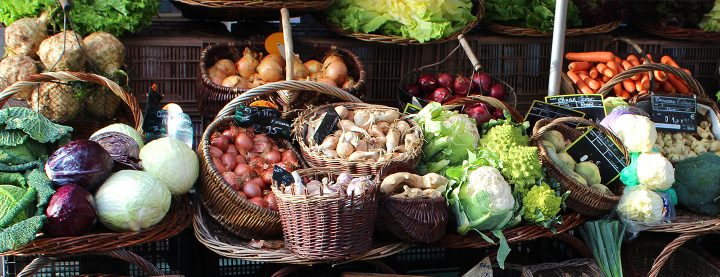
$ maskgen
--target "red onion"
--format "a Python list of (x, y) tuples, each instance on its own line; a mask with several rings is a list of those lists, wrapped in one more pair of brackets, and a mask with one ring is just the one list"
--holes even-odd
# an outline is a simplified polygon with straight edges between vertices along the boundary
[(437, 86), (437, 80), (430, 74), (423, 74), (418, 80), (418, 86), (420, 90), (423, 94), (429, 94), (433, 92)]
[(239, 151), (246, 152), (252, 150), (253, 146), (253, 140), (246, 134), (240, 133), (236, 138), (235, 143), (234, 143), (236, 147)]
[(282, 158), (280, 152), (276, 150), (269, 150), (265, 156), (265, 160), (266, 159), (268, 163), (273, 163), (271, 164), (277, 163), (282, 161)]
[(223, 151), (226, 151), (229, 144), (229, 143), (228, 139), (224, 136), (219, 134), (217, 134), (213, 136), (211, 140), (211, 146), (217, 147), (218, 148)]
[(477, 124), (479, 125), (487, 122), (491, 120), (492, 118), (490, 112), (486, 104), (482, 103), (478, 103), (471, 106), (467, 107), (466, 107), (464, 112), (469, 116), (475, 119)]
[(250, 198), (249, 201), (250, 201), (254, 204), (259, 206), (263, 208), (268, 208), (268, 202), (262, 197), (256, 197), (254, 198)]
[(482, 72), (473, 75), (473, 79), (472, 80), (473, 82), (476, 86), (484, 91), (486, 91), (490, 90), (492, 83), (492, 78), (486, 73), (482, 73)]
[(239, 152), (236, 147), (235, 145), (231, 144), (230, 144), (227, 149), (226, 152), (227, 153), (235, 155), (238, 155), (239, 153)]
[(452, 95), (450, 91), (446, 88), (438, 87), (440, 88), (436, 88), (430, 97), (430, 100), (435, 102), (442, 103), (446, 102), (451, 96)]
[(415, 84), (409, 84), (406, 88), (407, 91), (410, 95), (418, 97), (420, 96), (420, 92), (418, 86)]
[(456, 96), (457, 95), (463, 96), (467, 95), (470, 89), (470, 87), (472, 83), (470, 79), (461, 75), (457, 75), (454, 81), (454, 82), (453, 90)]
[(505, 96), (505, 91), (503, 86), (501, 83), (497, 83), (493, 85), (490, 90), (490, 96), (497, 99), (504, 99), (506, 95)]
[(271, 210), (278, 211), (278, 208), (276, 199), (274, 194), (272, 193), (270, 193), (265, 196), (265, 199), (268, 203), (268, 205)]
[(437, 77), (437, 83), (439, 87), (443, 87), (449, 89), (453, 89), (454, 85), (455, 78), (450, 74), (448, 73), (439, 73)]

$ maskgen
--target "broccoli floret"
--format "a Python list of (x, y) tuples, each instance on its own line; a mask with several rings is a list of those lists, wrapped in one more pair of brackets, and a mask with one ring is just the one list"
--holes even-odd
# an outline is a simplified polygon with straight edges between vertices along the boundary
[(26, 245), (35, 239), (36, 235), (41, 229), (46, 219), (45, 215), (38, 215), (24, 220), (10, 226), (10, 227), (3, 229), (0, 233), (0, 252), (5, 252), (9, 250), (16, 250)]
[(537, 184), (543, 177), (542, 164), (541, 166), (537, 147), (525, 146), (516, 146), (504, 152), (498, 153), (502, 164), (501, 172), (508, 182), (514, 185), (515, 192), (525, 194), (529, 188)]
[(533, 223), (536, 223), (548, 227), (554, 222), (558, 221), (560, 217), (558, 215), (561, 209), (563, 203), (564, 197), (560, 195), (548, 185), (544, 183), (540, 185), (532, 187), (522, 200), (524, 208), (523, 219)]
[(675, 164), (675, 182), (673, 186), (677, 194), (678, 199), (678, 203), (684, 206), (689, 210), (696, 213), (714, 216), (720, 214), (720, 203), (717, 199), (720, 195), (720, 156), (708, 152), (695, 157), (686, 159)]

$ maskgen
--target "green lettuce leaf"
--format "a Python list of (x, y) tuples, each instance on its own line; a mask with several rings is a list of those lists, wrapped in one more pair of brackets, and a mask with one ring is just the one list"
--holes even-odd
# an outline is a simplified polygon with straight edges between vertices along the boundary
[[(70, 127), (57, 124), (44, 117), (39, 113), (27, 108), (21, 107), (12, 107), (0, 110), (0, 125), (5, 125), (4, 130), (20, 130), (29, 135), (32, 139), (41, 143), (52, 143), (69, 139), (70, 133), (73, 129)], [(8, 145), (6, 140), (0, 140), (0, 145)], [(3, 139), (7, 139), (11, 136), (8, 134), (0, 136)], [(10, 142), (17, 142), (15, 141), (9, 141)]]

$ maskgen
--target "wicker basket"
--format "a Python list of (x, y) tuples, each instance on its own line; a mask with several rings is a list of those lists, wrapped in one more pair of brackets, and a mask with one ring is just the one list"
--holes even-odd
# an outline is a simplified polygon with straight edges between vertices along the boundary
[(184, 17), (194, 19), (205, 19), (221, 21), (232, 21), (254, 19), (277, 19), (278, 15), (278, 11), (282, 8), (286, 8), (290, 10), (290, 14), (294, 17), (308, 12), (324, 10), (333, 2), (330, 0), (266, 0), (262, 1), (254, 0), (229, 0), (225, 1), (219, 0), (208, 1), (200, 0), (170, 0), (182, 13)]
[(474, 4), (472, 10), (476, 18), (461, 30), (445, 38), (422, 43), (412, 38), (407, 38), (403, 37), (378, 34), (372, 34), (349, 31), (342, 28), (327, 20), (327, 16), (324, 14), (315, 14), (315, 19), (323, 24), (332, 31), (340, 35), (353, 38), (364, 41), (390, 44), (405, 45), (415, 45), (437, 43), (444, 43), (456, 39), (459, 35), (467, 33), (477, 26), (484, 16), (485, 12), (485, 0), (471, 0)]
[[(637, 74), (646, 72), (657, 71), (662, 71), (668, 73), (673, 74), (683, 80), (688, 86), (689, 90), (699, 98), (708, 98), (707, 94), (700, 83), (694, 78), (682, 70), (669, 65), (657, 63), (646, 63), (633, 67), (614, 76), (604, 85), (598, 90), (598, 94), (607, 95), (610, 93), (615, 85), (621, 83), (623, 80), (628, 79)], [(650, 77), (651, 87), (654, 78)], [(630, 99), (630, 102), (636, 102), (637, 100)], [(634, 97), (639, 97), (642, 95), (637, 95)], [(654, 74), (650, 74), (651, 77)]]
[(597, 123), (578, 117), (565, 117), (554, 119), (542, 119), (534, 126), (533, 135), (530, 142), (538, 146), (542, 163), (549, 175), (556, 179), (560, 184), (562, 192), (569, 191), (571, 192), (566, 202), (568, 207), (575, 211), (588, 216), (602, 216), (612, 211), (619, 201), (622, 194), (623, 187), (617, 179), (613, 184), (608, 186), (615, 195), (606, 195), (585, 185), (579, 183), (572, 178), (551, 159), (549, 158), (547, 150), (540, 141), (543, 134), (551, 130), (559, 131), (567, 139), (573, 141), (580, 137), (584, 132), (570, 127), (564, 123), (577, 123), (595, 128), (608, 136), (621, 150), (624, 154), (626, 159), (626, 164), (629, 164), (629, 156), (627, 151), (621, 142), (613, 133)]
[(205, 131), (198, 147), (201, 169), (199, 189), (201, 202), (211, 216), (232, 233), (238, 236), (249, 239), (270, 237), (279, 234), (281, 230), (279, 214), (268, 209), (261, 208), (240, 197), (225, 181), (212, 162), (209, 149), (211, 134), (220, 128), (227, 126), (233, 120), (231, 116), (238, 105), (281, 90), (318, 91), (348, 101), (361, 102), (357, 98), (340, 89), (313, 82), (297, 81), (281, 81), (260, 86), (241, 94), (226, 105)]
[(720, 32), (708, 32), (698, 29), (685, 28), (672, 26), (665, 26), (663, 27), (657, 23), (645, 20), (637, 20), (631, 25), (645, 32), (668, 39), (689, 40), (701, 42), (713, 42), (720, 41)]
[(378, 226), (389, 230), (392, 234), (405, 241), (411, 242), (430, 243), (434, 242), (440, 239), (445, 233), (449, 217), (449, 213), (445, 197), (408, 199), (393, 197), (381, 194), (380, 199), (380, 207), (378, 211)]
[[(220, 59), (229, 59), (235, 61), (239, 60), (243, 55), (243, 51), (246, 46), (256, 50), (263, 49), (262, 45), (249, 41), (245, 42), (237, 42), (226, 44), (213, 44), (204, 49), (200, 57), (200, 80), (202, 88), (200, 89), (202, 108), (204, 115), (211, 118), (228, 102), (243, 93), (250, 89), (245, 89), (225, 87), (214, 83), (208, 76), (208, 69)], [(349, 88), (343, 90), (358, 97), (362, 93), (366, 80), (366, 71), (359, 57), (354, 53), (348, 49), (332, 46), (329, 48), (316, 48), (317, 52), (311, 56), (321, 61), (325, 54), (332, 51), (337, 52), (343, 59), (348, 69), (348, 75), (356, 80), (356, 84)], [(323, 99), (318, 99), (321, 94), (318, 94), (306, 97), (302, 104), (311, 104), (316, 103)]]
[[(142, 269), (150, 276), (160, 276), (165, 275), (157, 267), (142, 257), (126, 250), (118, 249), (116, 250), (99, 252), (91, 254), (98, 255), (107, 256), (121, 260), (138, 267)], [(26, 277), (34, 276), (47, 267), (52, 266), (52, 263), (59, 260), (59, 259), (52, 257), (43, 256), (36, 258), (18, 273), (18, 277)], [(95, 276), (111, 276), (109, 275), (92, 275)]]
[[(554, 34), (552, 32), (548, 33), (542, 32), (534, 29), (522, 27), (511, 26), (495, 23), (491, 23), (486, 27), (493, 32), (506, 35), (517, 36), (544, 37), (550, 37)], [(583, 28), (574, 28), (566, 29), (565, 36), (569, 37), (585, 35), (592, 35), (608, 33), (620, 27), (621, 21), (612, 21), (607, 23), (599, 25)]]
[[(400, 157), (390, 159), (384, 162), (351, 162), (341, 158), (330, 158), (325, 156), (321, 153), (317, 153), (311, 150), (309, 146), (304, 142), (307, 128), (304, 123), (310, 121), (310, 119), (322, 114), (330, 108), (340, 105), (344, 106), (350, 111), (361, 109), (386, 110), (392, 110), (397, 111), (397, 109), (379, 105), (360, 103), (337, 103), (320, 106), (312, 109), (302, 114), (295, 120), (293, 132), (296, 140), (300, 146), (300, 150), (305, 161), (312, 167), (320, 167), (339, 168), (348, 171), (353, 174), (366, 174), (375, 175), (379, 173), (380, 169), (385, 169), (387, 174), (405, 170), (409, 170), (415, 167), (421, 158), (421, 148), (407, 149)], [(409, 123), (413, 132), (422, 140), (423, 135), (418, 125), (412, 120), (400, 118)]]
[[(308, 265), (323, 263), (326, 261), (320, 260), (312, 260), (295, 255), (285, 248), (282, 241), (274, 240), (267, 240), (259, 247), (254, 241), (244, 240), (234, 236), (212, 219), (202, 207), (198, 206), (196, 210), (193, 224), (196, 238), (209, 249), (221, 256), (231, 258), (257, 262)], [(376, 241), (370, 249), (353, 260), (374, 260), (390, 256), (410, 248), (412, 244), (405, 242), (378, 242)]]
[(156, 225), (140, 232), (111, 232), (106, 230), (75, 237), (47, 237), (43, 236), (39, 237), (27, 245), (20, 249), (6, 252), (0, 254), (2, 256), (56, 255), (69, 255), (102, 252), (141, 244), (163, 240), (174, 236), (178, 234), (190, 225), (192, 213), (189, 198), (185, 197), (180, 198), (173, 198), (171, 207), (164, 219)]
[[(285, 245), (291, 252), (301, 257), (313, 260), (336, 261), (354, 258), (368, 251), (372, 245), (372, 235), (376, 217), (378, 183), (368, 189), (363, 195), (350, 197), (346, 197), (343, 191), (338, 194), (314, 195), (296, 195), (284, 193), (275, 182), (272, 187), (273, 192), (276, 196), (282, 223)], [(317, 180), (327, 177), (333, 180), (344, 170), (336, 168), (320, 168), (316, 167), (297, 171), (301, 177), (306, 177)], [(361, 177), (366, 175), (357, 174), (352, 177)], [(374, 181), (379, 181), (374, 177)]]
[[(122, 109), (112, 118), (100, 118), (96, 116), (85, 116), (79, 115), (66, 124), (74, 128), (73, 137), (85, 139), (90, 137), (95, 131), (112, 123), (119, 122), (127, 123), (135, 128), (142, 134), (143, 115), (134, 97), (114, 82), (104, 77), (90, 73), (76, 72), (47, 72), (29, 76), (23, 80), (17, 82), (6, 88), (0, 94), (0, 105), (4, 105), (10, 98), (19, 93), (32, 93), (38, 86), (49, 83), (66, 83), (75, 81), (96, 84), (102, 86), (110, 91), (105, 90), (95, 93), (113, 93), (113, 97), (116, 95), (127, 107)], [(61, 108), (60, 104), (53, 109)], [(35, 109), (43, 107), (31, 107)]]
[[(663, 240), (655, 238), (643, 239), (623, 247), (622, 259), (625, 276), (633, 277), (648, 276), (720, 276), (720, 261), (715, 257), (708, 253), (700, 247), (694, 246), (681, 247), (686, 242), (694, 237), (681, 235), (680, 238), (668, 243)], [(665, 259), (665, 266), (656, 267), (658, 259)], [(674, 251), (670, 252), (665, 251), (671, 247)], [(656, 257), (659, 252), (661, 256)]]

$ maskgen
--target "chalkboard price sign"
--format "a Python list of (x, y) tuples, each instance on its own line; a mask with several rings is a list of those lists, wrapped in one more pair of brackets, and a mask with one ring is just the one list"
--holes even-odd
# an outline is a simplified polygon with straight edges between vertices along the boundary
[(653, 94), (651, 97), (651, 117), (657, 129), (674, 132), (695, 132), (697, 127), (697, 119), (696, 115), (697, 109), (697, 101), (695, 97), (681, 96), (661, 96)]
[(623, 153), (617, 145), (611, 141), (609, 137), (600, 131), (594, 128), (590, 128), (586, 133), (570, 145), (566, 151), (577, 163), (588, 161), (595, 163), (599, 167), (602, 183), (606, 186), (619, 177), (620, 172), (625, 168), (625, 157)]
[(325, 116), (318, 127), (313, 137), (313, 138), (317, 144), (321, 144), (326, 137), (331, 134), (337, 130), (337, 124), (340, 120), (340, 116), (333, 107), (329, 107), (327, 111)]
[(555, 105), (535, 100), (532, 104), (528, 112), (525, 117), (525, 121), (528, 121), (530, 124), (530, 129), (534, 128), (535, 124), (540, 120), (544, 118), (548, 118), (575, 117), (585, 117), (585, 113), (579, 111), (573, 110)]
[(578, 111), (584, 112), (587, 118), (595, 122), (600, 122), (606, 115), (603, 103), (603, 95), (597, 94), (577, 94), (573, 95), (569, 95), (549, 96), (545, 98), (547, 103)]
[(283, 168), (276, 165), (275, 165), (273, 169), (273, 173), (272, 178), (275, 182), (278, 185), (282, 185), (287, 186), (291, 185), (294, 181), (292, 174)]

